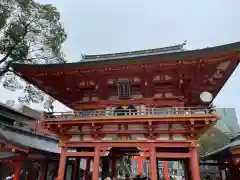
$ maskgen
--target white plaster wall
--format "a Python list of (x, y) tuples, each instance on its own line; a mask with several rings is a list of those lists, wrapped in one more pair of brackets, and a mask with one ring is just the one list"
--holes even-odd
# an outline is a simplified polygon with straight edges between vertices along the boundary
[(169, 125), (167, 124), (159, 124), (157, 128), (155, 129), (158, 130), (168, 130), (169, 129)]
[(71, 136), (70, 141), (77, 141), (81, 140), (81, 139), (80, 135), (72, 135), (72, 138)]
[(92, 136), (90, 135), (84, 135), (83, 138), (84, 142), (85, 141), (93, 140)]
[(72, 126), (71, 130), (76, 131), (74, 130), (78, 130), (78, 126)]
[(170, 129), (177, 130), (183, 130), (185, 128), (180, 124), (172, 124), (172, 128)]
[(105, 125), (103, 126), (103, 130), (110, 131), (118, 130), (118, 125), (114, 124), (110, 124), (112, 125)]
[(147, 139), (144, 135), (140, 135), (139, 133), (139, 135), (137, 134), (135, 135), (131, 135), (132, 139), (135, 140), (147, 140)]
[(91, 131), (91, 127), (89, 126), (82, 126), (82, 128), (81, 129), (85, 131)]
[[(131, 124), (129, 125), (128, 126), (128, 130), (144, 130), (144, 126), (142, 125), (135, 124)], [(132, 139), (137, 140), (147, 140), (144, 136), (144, 135), (137, 134), (133, 134), (132, 136), (131, 134)]]
[(158, 138), (157, 136), (157, 140), (170, 140), (170, 136), (167, 134), (161, 134)]
[(113, 134), (108, 134), (110, 135), (105, 135), (103, 138), (103, 140), (114, 140), (118, 139), (118, 136)]
[[(174, 134), (173, 136), (173, 140), (186, 140), (185, 136), (182, 134)], [(184, 130), (184, 127), (180, 124), (172, 124), (172, 128), (170, 129), (175, 130)]]
[(173, 140), (186, 140), (185, 136), (181, 134), (174, 134), (173, 136)]
[(128, 126), (128, 130), (144, 130), (144, 126), (143, 125), (135, 124), (129, 124)]

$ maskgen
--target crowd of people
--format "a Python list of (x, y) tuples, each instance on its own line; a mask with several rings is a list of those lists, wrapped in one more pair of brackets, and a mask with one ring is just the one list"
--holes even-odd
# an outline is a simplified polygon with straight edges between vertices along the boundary
[[(115, 177), (108, 176), (103, 180), (151, 180), (150, 177), (144, 176), (143, 174), (139, 174), (135, 176), (131, 177), (130, 175), (126, 174), (125, 176), (121, 175), (123, 176), (119, 176), (115, 178)], [(176, 177), (170, 176), (169, 175), (169, 180), (177, 180)], [(160, 180), (164, 180), (166, 179), (162, 179)], [(90, 180), (91, 176), (89, 179)]]

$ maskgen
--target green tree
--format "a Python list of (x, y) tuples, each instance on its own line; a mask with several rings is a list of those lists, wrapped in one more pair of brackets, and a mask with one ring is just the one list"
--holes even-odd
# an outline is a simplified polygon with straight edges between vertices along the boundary
[(117, 165), (116, 169), (119, 175), (120, 172), (124, 172), (125, 176), (126, 174), (131, 175), (131, 162), (132, 156), (123, 156), (120, 160), (118, 164)]
[(23, 103), (41, 103), (44, 99), (44, 94), (40, 91), (36, 89), (33, 85), (19, 81), (19, 78), (14, 73), (11, 68), (11, 63), (26, 63), (30, 64), (41, 63), (65, 63), (64, 55), (61, 50), (61, 46), (67, 37), (60, 21), (60, 14), (55, 7), (49, 4), (41, 4), (32, 0), (1, 0), (0, 3), (0, 65), (1, 69), (0, 73), (0, 77), (4, 77), (2, 80), (3, 87), (9, 90), (14, 91), (20, 89), (24, 92), (23, 96), (19, 97), (19, 101)]

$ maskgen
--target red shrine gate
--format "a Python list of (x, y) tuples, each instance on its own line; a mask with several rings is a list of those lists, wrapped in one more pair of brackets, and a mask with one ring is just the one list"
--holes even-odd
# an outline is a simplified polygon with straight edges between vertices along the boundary
[[(207, 108), (211, 102), (205, 103), (201, 101), (199, 96), (204, 91), (208, 91), (214, 98), (239, 63), (239, 56), (240, 42), (227, 45), (191, 51), (183, 51), (183, 44), (171, 47), (141, 51), (111, 54), (85, 56), (83, 61), (76, 63), (41, 65), (12, 64), (12, 66), (18, 75), (74, 110), (73, 112), (54, 113), (42, 122), (44, 128), (59, 135), (60, 140), (61, 152), (58, 175), (58, 180), (64, 179), (67, 158), (87, 158), (93, 160), (92, 175), (92, 180), (98, 180), (100, 168), (100, 158), (102, 158), (105, 166), (101, 168), (116, 178), (116, 159), (128, 153), (145, 157), (149, 159), (150, 169), (150, 176), (151, 180), (157, 180), (157, 160), (182, 159), (186, 167), (185, 179), (200, 180), (197, 150), (197, 140), (202, 133), (215, 124), (218, 118), (213, 109)], [(78, 178), (75, 172), (74, 178)], [(101, 175), (103, 179), (107, 175)]]

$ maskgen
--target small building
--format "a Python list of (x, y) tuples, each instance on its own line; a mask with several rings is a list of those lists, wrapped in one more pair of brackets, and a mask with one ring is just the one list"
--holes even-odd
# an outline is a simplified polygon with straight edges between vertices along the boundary
[(231, 138), (230, 142), (226, 145), (220, 148), (201, 157), (201, 164), (207, 166), (213, 166), (218, 167), (219, 171), (220, 171), (220, 175), (223, 180), (228, 179), (226, 178), (230, 177), (234, 180), (238, 180), (240, 176), (240, 136), (239, 134), (232, 138)]
[(60, 151), (58, 144), (58, 139), (54, 137), (44, 134), (38, 131), (38, 127), (39, 125), (37, 119), (27, 114), (14, 109), (5, 105), (1, 103), (0, 106), (0, 179), (4, 179), (6, 176), (11, 175), (18, 174), (21, 172), (30, 179), (36, 179), (37, 177), (41, 177), (41, 180), (46, 180), (47, 176), (51, 179), (50, 177), (57, 175), (57, 170)]

